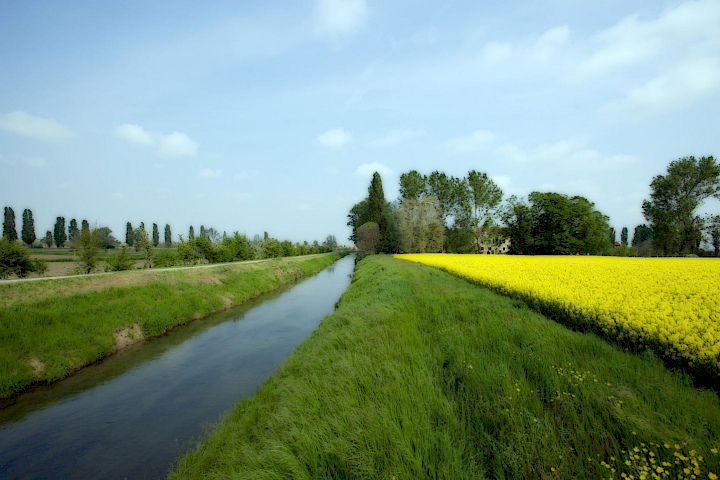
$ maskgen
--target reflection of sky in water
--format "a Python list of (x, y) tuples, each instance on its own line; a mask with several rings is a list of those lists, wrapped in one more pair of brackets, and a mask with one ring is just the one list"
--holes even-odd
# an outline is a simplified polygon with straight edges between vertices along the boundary
[[(73, 387), (63, 387), (63, 382), (38, 394), (47, 405), (29, 414), (22, 398), (3, 413), (0, 429), (0, 478), (133, 478), (162, 477), (181, 450), (187, 447), (203, 433), (203, 427), (215, 421), (241, 397), (254, 392), (262, 382), (304, 338), (316, 328), (322, 318), (333, 311), (336, 302), (349, 283), (354, 264), (353, 257), (346, 257), (333, 266), (276, 297), (235, 313), (235, 318), (223, 313), (224, 320), (174, 345), (171, 336), (146, 343), (133, 354), (147, 359), (117, 375), (117, 368), (108, 367), (109, 378), (102, 379), (103, 366), (91, 367), (90, 387), (82, 385), (82, 380), (69, 379)], [(19, 420), (6, 420), (15, 409)], [(184, 329), (188, 326), (175, 333), (182, 338)], [(63, 390), (75, 391), (80, 393), (66, 394)], [(58, 398), (48, 401), (53, 392)]]

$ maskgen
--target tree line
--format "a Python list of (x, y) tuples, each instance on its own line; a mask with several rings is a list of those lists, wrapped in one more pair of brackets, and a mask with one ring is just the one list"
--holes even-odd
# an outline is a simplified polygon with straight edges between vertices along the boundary
[[(28, 247), (46, 245), (62, 248), (69, 244), (78, 254), (78, 266), (73, 273), (90, 273), (98, 267), (100, 249), (110, 250), (122, 246), (116, 254), (108, 256), (106, 269), (114, 271), (131, 269), (139, 258), (144, 261), (144, 267), (162, 266), (191, 265), (202, 262), (213, 263), (325, 253), (335, 250), (339, 247), (334, 236), (330, 234), (322, 244), (317, 241), (297, 243), (271, 238), (266, 231), (263, 237), (256, 235), (252, 240), (236, 231), (232, 236), (201, 225), (197, 237), (193, 226), (190, 226), (187, 241), (179, 234), (179, 242), (173, 242), (170, 224), (164, 226), (164, 249), (156, 251), (160, 244), (160, 231), (157, 223), (153, 223), (151, 233), (147, 230), (143, 221), (135, 229), (129, 221), (126, 225), (125, 245), (113, 237), (111, 228), (97, 227), (91, 229), (88, 221), (82, 220), (80, 229), (76, 219), (71, 219), (66, 230), (65, 217), (57, 217), (54, 229), (47, 231), (45, 238), (37, 242), (31, 210), (26, 209), (23, 213), (22, 240)], [(18, 242), (15, 214), (11, 207), (5, 207), (2, 239), (0, 245), (0, 279), (12, 274), (23, 277), (32, 272), (43, 273), (46, 267), (43, 261), (31, 261), (27, 252)], [(136, 254), (130, 254), (127, 248), (134, 248)]]
[(414, 170), (401, 174), (399, 181), (400, 198), (392, 203), (385, 199), (380, 175), (376, 171), (371, 181), (366, 198), (352, 207), (348, 215), (348, 225), (353, 229), (350, 237), (362, 254), (381, 253), (419, 253), (428, 252), (481, 253), (498, 252), (515, 254), (554, 255), (570, 254), (617, 255), (676, 255), (709, 253), (701, 249), (702, 240), (707, 240), (712, 246), (714, 256), (720, 255), (720, 215), (701, 215), (697, 213), (705, 200), (720, 197), (720, 168), (712, 156), (698, 159), (691, 156), (671, 162), (667, 174), (654, 177), (651, 183), (651, 197), (643, 203), (642, 210), (647, 223), (635, 227), (631, 241), (627, 227), (622, 228), (618, 243), (615, 230), (609, 226), (609, 217), (598, 211), (593, 202), (581, 196), (570, 196), (553, 192), (533, 192), (523, 198), (512, 196), (504, 200), (502, 190), (487, 174), (472, 170), (464, 177), (455, 177), (436, 170), (426, 176)]

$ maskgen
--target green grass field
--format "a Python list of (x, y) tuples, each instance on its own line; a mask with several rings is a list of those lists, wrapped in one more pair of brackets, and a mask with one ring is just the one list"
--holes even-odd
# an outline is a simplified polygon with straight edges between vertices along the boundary
[[(231, 264), (197, 269), (162, 271), (151, 270), (120, 272), (108, 275), (0, 285), (0, 399), (12, 396), (36, 382), (54, 381), (115, 351), (120, 341), (131, 342), (140, 338), (159, 335), (179, 325), (243, 302), (262, 293), (274, 290), (299, 278), (319, 271), (339, 258), (339, 253), (313, 256), (281, 258), (250, 264)], [(133, 328), (119, 336), (118, 331)]]
[(359, 479), (474, 478), (633, 478), (712, 478), (720, 470), (720, 406), (716, 392), (695, 389), (686, 374), (670, 371), (651, 354), (630, 355), (589, 334), (573, 332), (529, 309), (522, 301), (509, 299), (435, 269), (386, 256), (370, 256), (359, 263), (352, 283), (337, 307), (253, 396), (242, 400), (195, 449), (181, 458), (171, 475), (172, 479), (201, 478), (268, 479), (355, 478)]

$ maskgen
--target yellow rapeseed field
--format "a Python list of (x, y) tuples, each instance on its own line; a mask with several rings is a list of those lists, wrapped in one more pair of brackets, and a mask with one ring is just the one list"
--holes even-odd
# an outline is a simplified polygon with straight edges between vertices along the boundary
[(651, 348), (661, 355), (715, 375), (720, 374), (720, 260), (697, 258), (632, 258), (577, 256), (519, 256), (428, 254), (405, 254), (397, 257), (441, 268), (510, 296), (524, 299), (546, 313), (562, 316), (563, 320), (578, 326), (586, 326), (625, 345), (639, 345)]

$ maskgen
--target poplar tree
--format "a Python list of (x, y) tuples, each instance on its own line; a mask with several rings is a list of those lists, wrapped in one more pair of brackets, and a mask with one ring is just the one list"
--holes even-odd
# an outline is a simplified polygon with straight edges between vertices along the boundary
[(194, 231), (194, 227), (190, 225), (188, 238), (189, 240), (193, 240), (195, 237)]
[(153, 223), (153, 233), (152, 231), (153, 244), (156, 248), (158, 246), (159, 242), (159, 231), (157, 223)]
[(3, 233), (3, 237), (7, 238), (11, 242), (12, 242), (18, 239), (15, 221), (15, 215), (13, 209), (10, 207), (5, 207), (4, 212)]
[(25, 209), (23, 212), (22, 239), (28, 246), (32, 245), (36, 238), (34, 227), (34, 222), (31, 209)]
[(625, 246), (628, 246), (628, 229), (627, 227), (623, 227), (621, 231), (621, 244)]
[(43, 242), (48, 246), (46, 247), (51, 248), (53, 243), (53, 241), (52, 232), (48, 230), (44, 239), (43, 238)]
[(126, 238), (125, 242), (127, 245), (132, 247), (134, 243), (134, 231), (132, 227), (131, 222), (127, 222), (126, 227)]
[(166, 224), (165, 229), (165, 236), (164, 234), (165, 242), (166, 246), (168, 247), (172, 245), (172, 238), (171, 229), (169, 225), (170, 224)]
[(54, 229), (54, 239), (55, 243), (58, 248), (62, 248), (66, 242), (67, 238), (65, 231), (65, 217), (57, 217), (56, 222)]
[(80, 231), (78, 227), (77, 220), (73, 218), (72, 220), (71, 218), (70, 224), (68, 230), (68, 239), (70, 242), (74, 242), (79, 239), (79, 237)]

